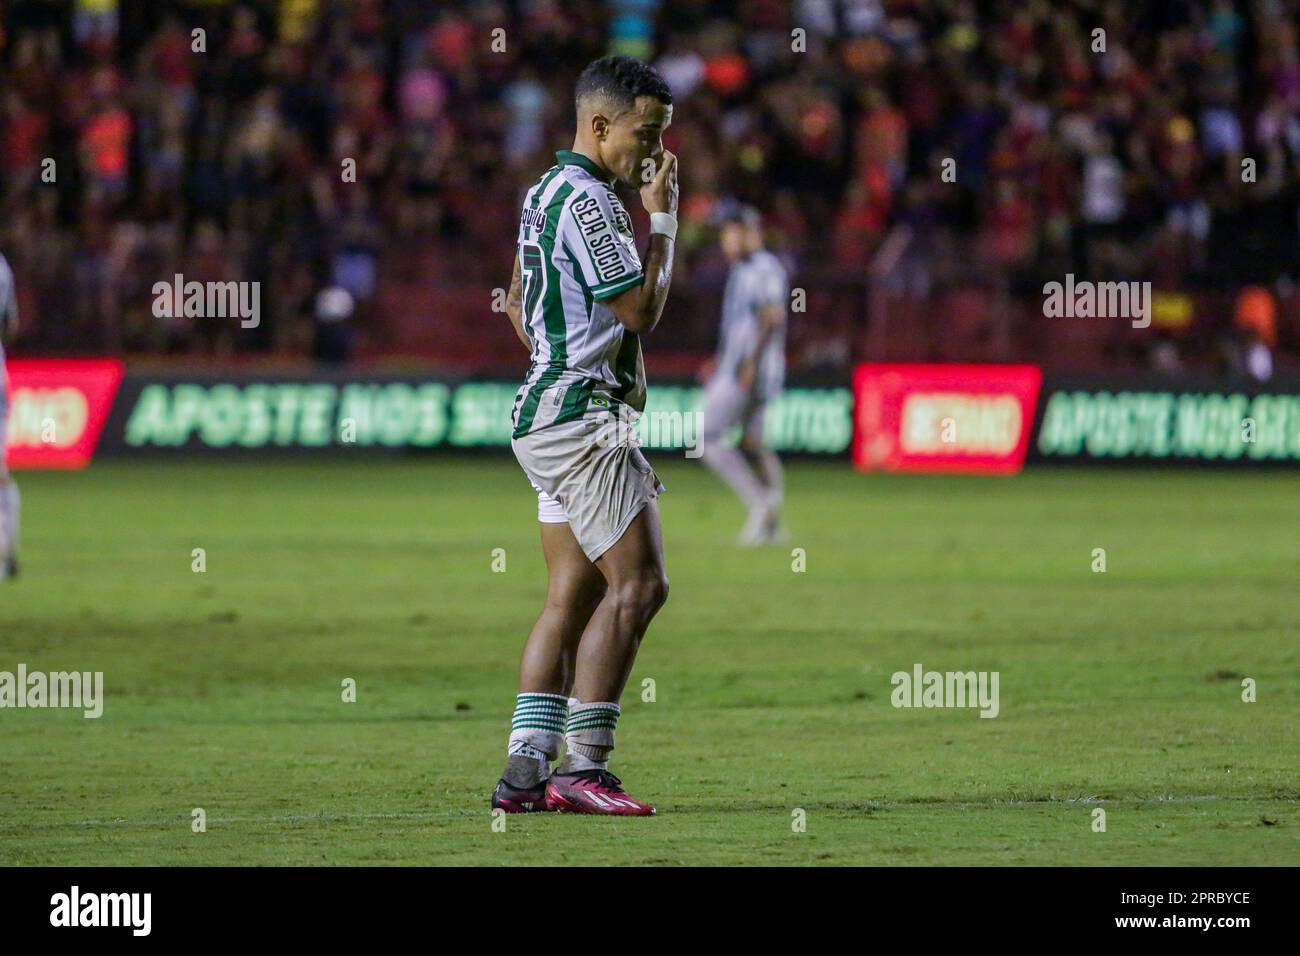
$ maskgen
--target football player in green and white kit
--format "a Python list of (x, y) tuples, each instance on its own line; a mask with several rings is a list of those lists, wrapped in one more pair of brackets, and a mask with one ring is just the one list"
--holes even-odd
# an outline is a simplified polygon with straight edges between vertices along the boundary
[[(514, 406), (512, 447), (539, 498), (538, 514), (549, 579), (546, 603), (525, 644), (506, 766), (491, 805), (509, 812), (545, 810), (617, 815), (651, 815), (655, 808), (628, 796), (608, 767), (622, 693), (646, 627), (667, 598), (657, 497), (663, 489), (634, 439), (632, 425), (645, 407), (646, 385), (639, 337), (656, 328), (671, 284), (678, 200), (676, 157), (664, 149), (661, 138), (672, 120), (672, 94), (654, 69), (633, 58), (610, 55), (589, 65), (576, 87), (577, 128), (572, 149), (558, 151), (555, 163), (526, 194), (519, 226), (516, 263), (506, 308), (519, 336), (532, 353), (530, 369)], [(652, 222), (644, 263), (638, 254), (630, 219), (613, 188), (617, 181), (636, 188)], [(568, 751), (552, 772), (563, 741)]]

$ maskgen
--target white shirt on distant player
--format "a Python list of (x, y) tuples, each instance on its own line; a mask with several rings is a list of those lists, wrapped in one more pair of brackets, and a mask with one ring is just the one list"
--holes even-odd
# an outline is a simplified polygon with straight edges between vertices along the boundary
[[(741, 366), (753, 353), (757, 345), (762, 324), (760, 310), (773, 305), (784, 308), (788, 294), (788, 281), (785, 268), (776, 256), (765, 250), (759, 250), (732, 265), (723, 299), (721, 326), (717, 362), (717, 374), (737, 378)], [(770, 337), (757, 363), (754, 387), (755, 396), (764, 400), (770, 399), (780, 392), (784, 384), (785, 362), (785, 335), (783, 328)]]
[(5, 355), (4, 350), (4, 334), (16, 319), (18, 310), (14, 277), (11, 269), (5, 257), (0, 252), (0, 386), (5, 383), (4, 366)]

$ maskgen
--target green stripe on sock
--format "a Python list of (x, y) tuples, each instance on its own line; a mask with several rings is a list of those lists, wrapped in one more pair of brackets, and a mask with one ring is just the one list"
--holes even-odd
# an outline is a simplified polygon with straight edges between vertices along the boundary
[(586, 730), (603, 729), (616, 729), (616, 722), (591, 722), (580, 724), (569, 724), (566, 728), (566, 733), (578, 733)]
[(512, 730), (540, 730), (559, 734), (563, 734), (568, 708), (568, 696), (539, 693), (524, 693), (517, 695), (515, 708), (512, 718)]
[(569, 731), (599, 727), (615, 727), (618, 720), (618, 714), (606, 713), (591, 713), (570, 715), (566, 726)]

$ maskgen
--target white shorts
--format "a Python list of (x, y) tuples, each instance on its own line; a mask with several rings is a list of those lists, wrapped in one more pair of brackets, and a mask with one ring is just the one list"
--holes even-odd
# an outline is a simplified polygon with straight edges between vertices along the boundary
[(568, 523), (589, 560), (595, 561), (619, 540), (638, 513), (664, 489), (635, 440), (635, 429), (606, 411), (579, 420), (546, 427), (511, 441), (515, 455), (533, 487), (538, 490), (538, 520), (544, 523)]
[(706, 386), (702, 402), (702, 439), (711, 444), (721, 439), (728, 430), (738, 425), (746, 432), (755, 429), (762, 436), (767, 399), (753, 392), (743, 390), (735, 379), (729, 376), (715, 376)]

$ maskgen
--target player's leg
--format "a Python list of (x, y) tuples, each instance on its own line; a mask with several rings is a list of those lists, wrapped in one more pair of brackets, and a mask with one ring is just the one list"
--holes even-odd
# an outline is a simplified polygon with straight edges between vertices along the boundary
[(784, 533), (781, 529), (781, 511), (784, 499), (784, 475), (779, 456), (765, 443), (764, 434), (766, 402), (757, 402), (746, 412), (740, 443), (740, 449), (752, 463), (756, 474), (766, 490), (767, 508), (764, 514), (761, 529), (756, 529), (756, 540), (763, 543), (777, 542), (784, 538)]
[(620, 711), (619, 702), (642, 639), (651, 620), (667, 599), (668, 583), (663, 560), (662, 537), (656, 501), (650, 500), (641, 508), (617, 542), (597, 558), (596, 564), (608, 585), (604, 596), (595, 610), (578, 646), (575, 678), (566, 731), (567, 755), (553, 775), (547, 790), (547, 805), (563, 811), (625, 815), (651, 815), (655, 808), (630, 798), (622, 789), (620, 781), (607, 770)]
[(719, 377), (714, 379), (706, 389), (703, 412), (702, 442), (704, 463), (732, 489), (746, 506), (750, 516), (741, 540), (751, 537), (751, 526), (760, 527), (767, 523), (768, 490), (740, 450), (727, 443), (724, 437), (728, 430), (741, 423), (746, 397), (737, 383), (729, 379)]
[(546, 807), (556, 810), (648, 816), (654, 808), (630, 799), (607, 768), (621, 693), (647, 625), (667, 596), (656, 499), (664, 489), (635, 441), (635, 433), (621, 412), (611, 411), (548, 427), (513, 440), (517, 458), (535, 484), (560, 503), (585, 557), (597, 567), (606, 588), (579, 641), (565, 735), (569, 754), (552, 775), (546, 789)]
[(18, 573), (19, 514), (20, 502), (17, 484), (8, 470), (5, 463), (7, 448), (7, 403), (3, 388), (3, 378), (0, 376), (0, 579), (13, 579)]
[(657, 503), (650, 500), (631, 522), (623, 536), (594, 563), (606, 582), (606, 591), (582, 634), (578, 647), (573, 696), (583, 701), (616, 701), (620, 698), (631, 670), (641, 640), (650, 622), (667, 599), (668, 583), (664, 567), (662, 539)]
[[(20, 504), (18, 485), (4, 466), (0, 463), (0, 579), (12, 579), (18, 575), (19, 508)], [(4, 450), (0, 446), (0, 454)]]
[(520, 669), (520, 693), (545, 693), (568, 696), (574, 680), (574, 664), (581, 635), (606, 589), (605, 578), (586, 556), (567, 523), (540, 524), (543, 551), (548, 571), (548, 588), (544, 606), (525, 644)]
[(550, 775), (550, 762), (559, 756), (568, 708), (568, 697), (574, 675), (574, 661), (579, 640), (593, 612), (605, 592), (605, 580), (580, 547), (567, 522), (554, 519), (559, 506), (542, 493), (539, 514), (542, 545), (548, 571), (548, 585), (545, 604), (526, 641), (520, 665), (519, 687), (508, 745), (507, 763), (492, 799), (492, 806), (512, 813), (544, 809), (544, 784)]

